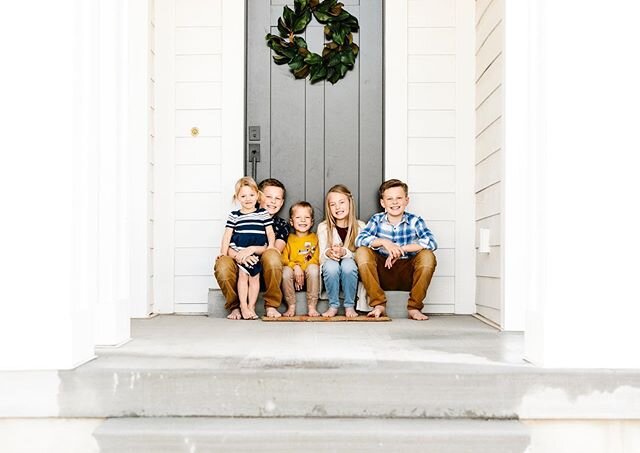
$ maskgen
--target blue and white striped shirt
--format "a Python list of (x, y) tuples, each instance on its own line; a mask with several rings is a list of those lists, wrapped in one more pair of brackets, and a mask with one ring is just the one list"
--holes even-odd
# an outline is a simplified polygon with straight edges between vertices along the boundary
[(272, 226), (273, 222), (272, 218), (265, 209), (260, 208), (255, 211), (250, 213), (243, 213), (239, 210), (230, 212), (226, 224), (226, 228), (231, 228), (233, 232), (231, 239), (230, 247), (235, 250), (239, 250), (251, 246), (260, 246), (267, 245), (266, 226)]
[[(416, 243), (429, 250), (437, 250), (437, 244), (433, 235), (422, 218), (417, 215), (405, 212), (401, 221), (396, 225), (391, 224), (388, 220), (386, 213), (382, 212), (373, 215), (359, 234), (356, 239), (356, 246), (362, 246), (371, 247), (372, 242), (376, 239), (388, 239), (400, 247), (410, 244)], [(373, 248), (379, 253), (385, 256), (389, 255), (383, 247)], [(410, 253), (406, 253), (402, 258), (406, 258), (416, 255), (417, 251)]]

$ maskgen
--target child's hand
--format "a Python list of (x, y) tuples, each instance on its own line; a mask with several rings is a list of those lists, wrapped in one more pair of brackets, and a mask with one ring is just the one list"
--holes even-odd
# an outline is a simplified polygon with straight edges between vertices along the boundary
[(258, 256), (255, 255), (251, 252), (251, 248), (248, 248), (241, 251), (236, 254), (235, 259), (236, 263), (245, 265), (254, 266), (259, 260)]
[(333, 245), (330, 250), (330, 258), (331, 258), (337, 261), (341, 260), (341, 258), (347, 253), (345, 253), (343, 248), (339, 245)]
[(305, 275), (303, 270), (302, 269), (299, 265), (297, 265), (293, 268), (294, 274), (294, 286), (297, 291), (299, 291), (303, 289), (305, 279)]
[(396, 259), (401, 257), (404, 256), (404, 252), (401, 247), (389, 240), (386, 240), (384, 244), (383, 243), (383, 248), (388, 252), (389, 256), (394, 258)]
[(397, 260), (399, 258), (395, 258), (391, 256), (388, 256), (385, 262), (385, 268), (390, 269), (391, 269), (394, 264)]

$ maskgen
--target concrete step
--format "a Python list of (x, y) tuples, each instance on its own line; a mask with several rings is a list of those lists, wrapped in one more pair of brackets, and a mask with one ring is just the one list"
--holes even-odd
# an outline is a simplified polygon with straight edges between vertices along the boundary
[[(405, 291), (386, 291), (388, 300), (387, 307), (387, 314), (393, 318), (406, 318), (407, 314), (407, 310), (406, 305), (409, 293)], [(228, 313), (224, 308), (225, 302), (224, 296), (220, 290), (211, 288), (208, 297), (208, 315), (212, 317), (226, 317)], [(306, 292), (302, 291), (296, 293), (296, 313), (301, 314), (307, 314)], [(264, 316), (264, 301), (261, 293), (258, 299), (257, 308), (257, 312), (259, 316)], [(322, 312), (328, 308), (328, 301), (321, 299), (318, 302), (318, 311)], [(283, 312), (288, 308), (284, 301), (280, 307), (279, 311)], [(429, 314), (429, 307), (425, 306), (424, 312)], [(345, 313), (341, 306), (339, 314)]]
[(382, 452), (461, 453), (524, 453), (529, 443), (529, 435), (526, 427), (516, 421), (446, 420), (340, 419), (310, 419), (288, 418), (271, 419), (193, 418), (120, 418), (106, 420), (94, 433), (101, 453), (202, 452), (222, 451), (227, 452), (255, 451), (266, 452), (361, 452), (378, 451)]

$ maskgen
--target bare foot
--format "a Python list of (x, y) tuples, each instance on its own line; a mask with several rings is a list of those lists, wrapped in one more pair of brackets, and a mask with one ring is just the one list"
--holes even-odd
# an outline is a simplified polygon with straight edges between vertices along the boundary
[(256, 319), (258, 318), (255, 312), (250, 309), (249, 307), (243, 308), (245, 307), (241, 307), (242, 320), (243, 319), (247, 320), (252, 319)]
[(408, 311), (408, 315), (409, 319), (418, 320), (428, 320), (429, 318), (428, 316), (424, 314), (420, 311), (416, 309), (409, 309)]
[(345, 309), (345, 314), (347, 318), (355, 318), (359, 315), (353, 307), (348, 307), (346, 308)]
[(294, 317), (295, 315), (295, 305), (290, 305), (286, 311), (283, 314), (284, 317)]
[(385, 306), (383, 305), (376, 305), (366, 316), (371, 317), (378, 318), (385, 315)]
[(333, 317), (337, 314), (338, 310), (338, 309), (333, 307), (329, 307), (323, 314), (322, 312), (322, 317), (326, 317), (328, 318)]
[(320, 315), (320, 314), (316, 309), (316, 307), (312, 306), (308, 306), (308, 316), (313, 317), (319, 317)]
[(227, 316), (227, 319), (235, 320), (239, 320), (243, 318), (242, 317), (240, 310), (238, 308), (234, 308)]
[(269, 318), (277, 318), (281, 317), (281, 315), (276, 308), (272, 307), (267, 307), (266, 310), (266, 316)]
[(250, 319), (259, 319), (259, 317), (256, 312), (256, 304), (254, 303), (252, 304), (248, 304), (248, 307), (252, 314), (252, 315)]

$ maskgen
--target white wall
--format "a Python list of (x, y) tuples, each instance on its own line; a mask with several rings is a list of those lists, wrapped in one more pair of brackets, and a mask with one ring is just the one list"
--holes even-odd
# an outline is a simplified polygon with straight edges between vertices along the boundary
[[(504, 120), (504, 103), (503, 99), (504, 83), (504, 0), (475, 0), (476, 37), (475, 42), (476, 55), (475, 88), (476, 129), (475, 182), (476, 204), (476, 272), (477, 280), (476, 295), (477, 313), (499, 325), (503, 325), (502, 315), (503, 310), (502, 295), (503, 273), (502, 264), (503, 242), (502, 238), (503, 190)], [(483, 244), (479, 243), (482, 229), (488, 237)]]
[[(218, 252), (225, 219), (232, 193), (233, 181), (242, 175), (242, 157), (244, 125), (244, 7), (242, 2), (181, 0), (158, 0), (157, 10), (158, 58), (157, 110), (159, 117), (155, 207), (156, 219), (156, 246), (161, 249), (155, 256), (157, 308), (159, 312), (206, 313), (208, 288), (217, 286), (212, 274), (212, 267)], [(195, 137), (191, 132), (194, 127), (199, 130)]]
[(385, 72), (385, 178), (398, 178), (408, 182), (412, 201), (407, 209), (424, 217), (432, 229), (439, 244), (437, 253), (438, 267), (427, 296), (426, 311), (434, 313), (474, 313), (473, 244), (473, 205), (472, 192), (473, 162), (472, 152), (473, 122), (472, 97), (473, 69), (473, 11), (471, 2), (450, 0), (409, 0), (387, 4), (385, 22), (386, 29)]

